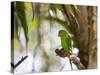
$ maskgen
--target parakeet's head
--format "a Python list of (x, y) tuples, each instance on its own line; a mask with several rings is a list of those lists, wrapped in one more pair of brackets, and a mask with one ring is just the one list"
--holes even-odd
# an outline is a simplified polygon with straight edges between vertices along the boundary
[(68, 33), (64, 30), (60, 30), (58, 33), (59, 38), (60, 37), (68, 35), (66, 34)]

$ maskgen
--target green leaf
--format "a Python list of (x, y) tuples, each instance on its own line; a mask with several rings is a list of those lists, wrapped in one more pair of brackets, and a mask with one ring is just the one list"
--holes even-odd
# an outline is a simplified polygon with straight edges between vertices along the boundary
[(26, 44), (28, 41), (28, 29), (26, 17), (25, 12), (25, 7), (24, 2), (16, 2), (15, 8), (15, 12), (16, 12), (21, 22), (22, 27), (24, 30), (25, 37), (26, 39)]

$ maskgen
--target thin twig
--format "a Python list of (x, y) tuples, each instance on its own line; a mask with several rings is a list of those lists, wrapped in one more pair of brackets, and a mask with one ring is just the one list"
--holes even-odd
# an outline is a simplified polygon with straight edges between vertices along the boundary
[(14, 69), (24, 61), (28, 56), (24, 56), (26, 57), (22, 57), (20, 61), (17, 61), (19, 62), (14, 65), (11, 61), (11, 65), (13, 68)]
[(70, 58), (69, 60), (71, 68), (72, 71), (73, 69), (72, 64)]

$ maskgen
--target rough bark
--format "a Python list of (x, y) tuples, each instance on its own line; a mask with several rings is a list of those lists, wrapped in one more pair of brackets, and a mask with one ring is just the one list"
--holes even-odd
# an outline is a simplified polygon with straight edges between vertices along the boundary
[(90, 69), (96, 68), (97, 64), (97, 55), (96, 57), (97, 53), (96, 48), (97, 50), (96, 41), (97, 43), (96, 39), (97, 41), (96, 28), (96, 21), (97, 23), (96, 18), (96, 7), (84, 7), (80, 6), (78, 7), (80, 11), (79, 13), (76, 13), (76, 16), (80, 26), (80, 35), (78, 36), (76, 36), (78, 40), (78, 45), (77, 45), (80, 50), (79, 54), (81, 61), (86, 68), (92, 68)]
[(97, 68), (97, 17), (96, 13), (97, 15), (96, 10), (97, 12), (96, 7), (87, 7), (88, 15), (88, 25), (89, 29), (88, 27), (89, 41), (88, 39), (89, 43), (88, 41), (89, 47), (88, 46), (89, 54), (89, 58), (88, 67), (89, 69), (93, 69)]

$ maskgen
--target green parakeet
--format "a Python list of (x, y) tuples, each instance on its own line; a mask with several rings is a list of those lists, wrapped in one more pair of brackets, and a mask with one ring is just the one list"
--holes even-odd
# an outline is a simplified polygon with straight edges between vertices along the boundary
[(63, 49), (64, 47), (64, 51), (65, 50), (70, 53), (71, 53), (72, 49), (71, 41), (71, 37), (69, 36), (68, 32), (64, 30), (60, 30), (58, 33), (58, 37), (59, 36), (61, 40), (61, 45)]

